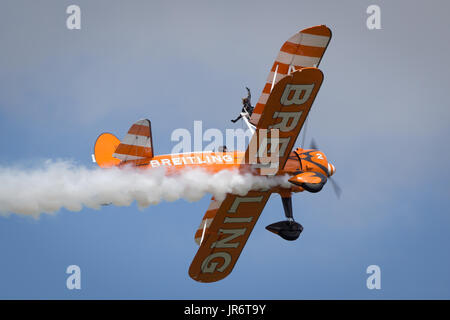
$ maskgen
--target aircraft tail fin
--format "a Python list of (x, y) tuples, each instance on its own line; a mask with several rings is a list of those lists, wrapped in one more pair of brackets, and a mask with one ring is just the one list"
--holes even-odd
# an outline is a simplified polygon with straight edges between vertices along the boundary
[(141, 119), (132, 125), (124, 138), (117, 147), (112, 156), (122, 161), (122, 162), (152, 158), (154, 155), (152, 139), (151, 128), (151, 124), (150, 120), (146, 119)]

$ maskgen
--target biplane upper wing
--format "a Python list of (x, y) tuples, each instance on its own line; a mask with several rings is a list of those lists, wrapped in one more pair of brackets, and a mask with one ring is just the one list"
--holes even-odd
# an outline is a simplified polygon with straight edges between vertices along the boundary
[(283, 44), (275, 60), (267, 78), (263, 91), (256, 105), (251, 118), (251, 123), (258, 124), (266, 104), (271, 91), (276, 83), (292, 72), (304, 67), (318, 67), (327, 47), (332, 35), (331, 30), (324, 25), (312, 27), (302, 30), (291, 37)]
[[(260, 174), (274, 175), (282, 170), (293, 147), (299, 134), (322, 83), (323, 79), (323, 74), (318, 68), (302, 68), (281, 79), (274, 87), (268, 99), (261, 118), (259, 121), (255, 134), (253, 135), (245, 155), (245, 162), (255, 164), (256, 159), (256, 167), (262, 168), (266, 165), (270, 165), (270, 170)], [(270, 163), (259, 162), (262, 156), (270, 158)], [(277, 136), (272, 136), (272, 129), (276, 129)], [(273, 150), (277, 153), (272, 154)]]

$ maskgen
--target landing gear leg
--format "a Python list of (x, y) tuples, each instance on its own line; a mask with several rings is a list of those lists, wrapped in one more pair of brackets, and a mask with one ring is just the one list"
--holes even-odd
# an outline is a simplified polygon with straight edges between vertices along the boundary
[(267, 226), (266, 229), (278, 235), (284, 239), (290, 241), (296, 240), (299, 236), (302, 231), (303, 231), (303, 227), (299, 223), (295, 222), (293, 216), (292, 203), (292, 199), (289, 195), (289, 197), (282, 197), (282, 201), (285, 215), (288, 220), (277, 222)]

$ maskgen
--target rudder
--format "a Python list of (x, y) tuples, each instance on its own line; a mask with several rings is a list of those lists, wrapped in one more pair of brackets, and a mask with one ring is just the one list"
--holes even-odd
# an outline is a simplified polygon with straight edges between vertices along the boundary
[(122, 161), (122, 162), (150, 158), (154, 157), (151, 129), (151, 124), (150, 120), (146, 119), (141, 119), (132, 125), (129, 130), (127, 134), (124, 138), (120, 143), (115, 151), (112, 156)]

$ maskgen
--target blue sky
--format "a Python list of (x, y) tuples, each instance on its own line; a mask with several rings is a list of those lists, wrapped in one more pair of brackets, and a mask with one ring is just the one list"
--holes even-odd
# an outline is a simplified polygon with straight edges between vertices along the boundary
[[(175, 128), (192, 129), (194, 120), (203, 120), (203, 128), (232, 128), (230, 120), (239, 111), (246, 84), (258, 97), (280, 45), (296, 31), (323, 23), (332, 29), (333, 37), (321, 64), (325, 79), (311, 112), (308, 127), (308, 139), (313, 137), (338, 170), (335, 176), (343, 189), (342, 198), (337, 200), (328, 184), (320, 194), (297, 194), (293, 201), (295, 216), (305, 229), (298, 241), (286, 242), (265, 230), (265, 226), (283, 218), (281, 200), (275, 195), (270, 199), (231, 275), (219, 283), (203, 284), (190, 280), (187, 271), (197, 249), (194, 234), (209, 203), (209, 196), (196, 203), (181, 201), (166, 203), (140, 210), (134, 205), (127, 207), (104, 207), (100, 210), (85, 209), (80, 212), (62, 211), (36, 219), (14, 215), (0, 218), (0, 298), (224, 299), (335, 299), (450, 298), (449, 150), (446, 146), (449, 133), (448, 93), (450, 65), (447, 61), (450, 47), (444, 32), (449, 29), (447, 2), (389, 1), (166, 1), (77, 1), (3, 1), (0, 16), (0, 149), (0, 166), (39, 166), (45, 159), (70, 159), (89, 167), (94, 143), (99, 132), (110, 131), (122, 137), (133, 122), (143, 117), (151, 119), (156, 153), (168, 153), (173, 146), (169, 136)], [(65, 27), (67, 5), (76, 3), (82, 8), (82, 29), (70, 31)], [(82, 289), (69, 291), (66, 287), (66, 266), (79, 264), (82, 274)], [(367, 290), (366, 285), (366, 267), (373, 264), (380, 265), (382, 290)], [(373, 3), (380, 5), (382, 30), (366, 29), (366, 8)]]

